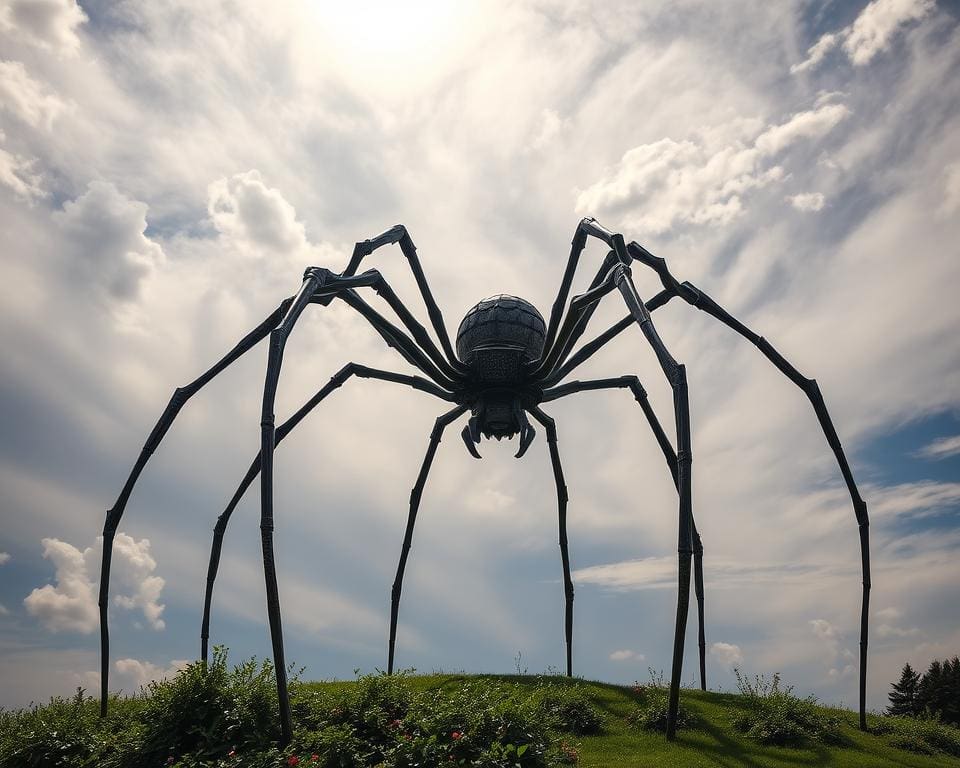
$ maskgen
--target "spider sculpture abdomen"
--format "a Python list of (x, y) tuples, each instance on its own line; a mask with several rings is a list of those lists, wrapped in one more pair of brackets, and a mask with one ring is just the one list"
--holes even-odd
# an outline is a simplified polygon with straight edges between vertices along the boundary
[(540, 359), (545, 343), (546, 325), (539, 311), (530, 303), (520, 298), (507, 295), (498, 295), (484, 300), (469, 310), (458, 328), (456, 344), (457, 354), (461, 361), (472, 368), (478, 382), (509, 385), (519, 383), (522, 365)]

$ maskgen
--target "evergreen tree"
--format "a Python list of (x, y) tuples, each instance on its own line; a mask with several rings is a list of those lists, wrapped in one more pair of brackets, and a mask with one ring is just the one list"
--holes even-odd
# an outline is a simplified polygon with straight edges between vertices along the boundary
[(917, 697), (918, 713), (935, 714), (938, 708), (939, 690), (942, 683), (942, 666), (940, 660), (934, 660), (921, 678), (918, 688)]
[(960, 725), (960, 657), (955, 656), (952, 660), (948, 660), (943, 664), (946, 672), (944, 708), (941, 713), (942, 721), (956, 725)]
[(921, 676), (911, 668), (908, 662), (903, 668), (899, 682), (892, 684), (892, 689), (888, 696), (890, 703), (886, 713), (893, 715), (912, 716), (923, 710), (918, 701), (918, 692), (921, 681)]

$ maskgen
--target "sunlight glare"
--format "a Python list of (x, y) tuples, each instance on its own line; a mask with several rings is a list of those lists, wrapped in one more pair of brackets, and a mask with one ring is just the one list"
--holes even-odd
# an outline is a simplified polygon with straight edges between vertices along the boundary
[(437, 0), (418, 0), (414, 2), (397, 2), (389, 0), (355, 0), (351, 1), (321, 0), (310, 5), (316, 29), (346, 76), (368, 88), (390, 90), (397, 87), (402, 91), (415, 89), (443, 71), (445, 63), (461, 49), (462, 38), (468, 30), (472, 3)]

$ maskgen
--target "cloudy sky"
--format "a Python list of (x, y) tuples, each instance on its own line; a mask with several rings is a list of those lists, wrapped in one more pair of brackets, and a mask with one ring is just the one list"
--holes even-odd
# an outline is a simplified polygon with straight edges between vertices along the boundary
[[(549, 311), (578, 218), (589, 214), (667, 259), (674, 273), (708, 291), (820, 383), (871, 513), (874, 566), (869, 705), (880, 708), (900, 667), (960, 653), (960, 258), (960, 33), (957, 4), (924, 0), (805, 2), (502, 2), (422, 3), (401, 13), (392, 2), (328, 2), (4, 0), (0, 4), (0, 332), (4, 351), (0, 374), (0, 705), (13, 706), (98, 683), (97, 590), (102, 520), (171, 391), (198, 375), (297, 287), (307, 264), (342, 270), (353, 244), (402, 221), (410, 230), (449, 327), (487, 294), (514, 293)], [(706, 550), (709, 685), (730, 689), (734, 664), (749, 673), (774, 673), (828, 701), (855, 705), (860, 582), (857, 528), (838, 472), (806, 398), (745, 341), (680, 301), (655, 313), (656, 326), (691, 378), (695, 510)], [(277, 548), (288, 657), (316, 679), (385, 667), (389, 594), (413, 483), (440, 401), (384, 382), (351, 381), (277, 450)], [(398, 664), (419, 669), (542, 672), (563, 667), (563, 604), (553, 481), (543, 439), (519, 462), (513, 445), (483, 442), (478, 463), (456, 438), (457, 426), (441, 446), (423, 502), (401, 606)], [(627, 683), (669, 666), (675, 593), (676, 500), (660, 454), (632, 397), (619, 391), (584, 394), (547, 406), (557, 419), (570, 496), (570, 538), (576, 585), (575, 671), (591, 678)], [(144, 474), (119, 529), (111, 610), (114, 686), (128, 691), (196, 656), (211, 527), (258, 448), (265, 346), (258, 346), (190, 402)], [(351, 309), (310, 308), (289, 343), (276, 413), (289, 414), (348, 360), (400, 371), (409, 368)], [(237, 658), (269, 654), (255, 485), (228, 529), (213, 611), (212, 636)], [(668, 424), (671, 392), (640, 333), (629, 330), (577, 372), (577, 378), (637, 373)], [(422, 321), (427, 320), (404, 260), (394, 246), (371, 257)], [(574, 290), (584, 289), (605, 250), (591, 243)], [(596, 332), (625, 313), (615, 293), (594, 317)], [(685, 681), (695, 675), (695, 622), (690, 623)], [(659, 284), (637, 267), (637, 287), (648, 298)]]

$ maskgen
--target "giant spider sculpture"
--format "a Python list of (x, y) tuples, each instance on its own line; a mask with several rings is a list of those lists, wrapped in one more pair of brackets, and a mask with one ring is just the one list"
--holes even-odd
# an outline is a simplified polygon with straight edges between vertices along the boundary
[[(261, 449), (215, 527), (208, 572), (201, 636), (201, 657), (207, 659), (211, 597), (225, 529), (235, 506), (256, 476), (261, 475), (261, 536), (269, 621), (278, 690), (282, 740), (288, 742), (292, 733), (273, 542), (273, 475), (275, 446), (320, 402), (354, 375), (406, 385), (455, 404), (437, 419), (410, 499), (408, 518), (391, 597), (388, 672), (393, 672), (397, 619), (404, 573), (423, 488), (444, 429), (469, 410), (471, 415), (461, 434), (469, 452), (476, 457), (480, 437), (519, 437), (518, 459), (528, 448), (536, 435), (527, 413), (545, 429), (558, 498), (559, 535), (565, 595), (566, 672), (572, 676), (573, 585), (570, 573), (566, 526), (567, 493), (558, 449), (555, 421), (539, 407), (543, 403), (588, 390), (628, 388), (639, 403), (666, 460), (679, 496), (678, 596), (670, 686), (667, 737), (674, 738), (693, 560), (695, 594), (698, 599), (700, 684), (705, 689), (705, 656), (702, 548), (694, 522), (691, 499), (691, 437), (685, 367), (672, 357), (652, 324), (651, 313), (676, 296), (717, 319), (750, 341), (809, 398), (850, 494), (859, 529), (863, 582), (860, 639), (859, 700), (860, 728), (865, 728), (865, 697), (870, 566), (867, 511), (816, 382), (801, 375), (769, 342), (746, 327), (690, 282), (677, 282), (662, 259), (585, 217), (577, 227), (560, 288), (547, 324), (532, 305), (517, 297), (499, 296), (481, 302), (469, 311), (459, 327), (454, 354), (440, 310), (431, 293), (409, 234), (401, 224), (374, 238), (357, 243), (348, 266), (339, 274), (317, 266), (306, 269), (301, 288), (203, 375), (175, 392), (148, 438), (105, 522), (99, 604), (101, 627), (101, 713), (106, 715), (109, 663), (107, 607), (113, 539), (138, 476), (186, 402), (217, 375), (269, 334), (270, 342), (262, 406)], [(391, 348), (428, 378), (375, 369), (350, 362), (282, 425), (275, 427), (274, 404), (286, 340), (307, 304), (328, 305), (336, 297), (362, 314)], [(654, 352), (673, 393), (676, 452), (653, 411), (637, 376), (560, 383), (567, 375), (626, 328), (636, 323)], [(357, 275), (361, 261), (379, 247), (396, 242), (409, 263), (443, 351), (439, 349), (375, 268)], [(629, 311), (624, 318), (573, 352), (600, 299), (619, 290)], [(611, 248), (587, 291), (567, 301), (574, 275), (588, 236), (600, 239)], [(655, 270), (664, 289), (644, 303), (630, 276), (633, 261)], [(383, 317), (358, 295), (360, 288), (373, 288), (397, 314), (406, 332)]]

